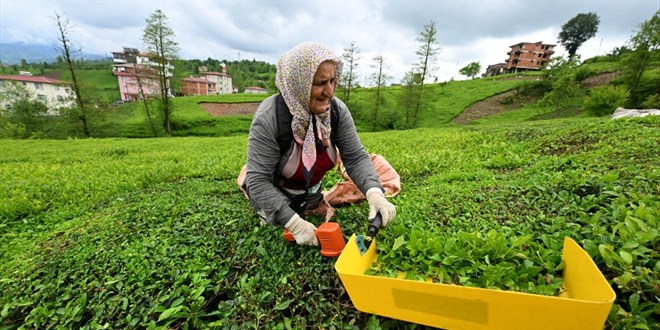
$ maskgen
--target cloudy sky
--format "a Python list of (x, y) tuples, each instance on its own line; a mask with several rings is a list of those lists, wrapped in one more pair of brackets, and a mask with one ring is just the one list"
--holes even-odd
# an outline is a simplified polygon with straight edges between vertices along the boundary
[[(660, 7), (660, 0), (454, 0), (305, 1), (301, 0), (223, 1), (159, 0), (57, 0), (45, 1), (23, 0), (0, 0), (0, 43), (57, 44), (57, 29), (53, 17), (56, 12), (68, 18), (73, 27), (69, 36), (74, 45), (87, 53), (108, 54), (125, 46), (143, 49), (141, 38), (146, 18), (157, 9), (161, 9), (167, 16), (180, 48), (179, 57), (186, 59), (255, 59), (275, 64), (282, 53), (301, 42), (316, 41), (325, 43), (339, 55), (354, 41), (360, 50), (359, 68), (363, 81), (372, 70), (370, 66), (375, 55), (381, 54), (385, 57), (392, 79), (388, 82), (399, 82), (418, 60), (415, 52), (419, 45), (415, 40), (429, 21), (435, 22), (438, 32), (437, 39), (441, 49), (433, 74), (438, 80), (465, 79), (457, 71), (471, 62), (479, 61), (483, 72), (488, 65), (506, 61), (509, 46), (521, 42), (541, 42), (555, 44), (562, 25), (579, 13), (595, 12), (600, 18), (599, 32), (577, 51), (583, 59), (608, 53), (615, 47), (622, 46), (645, 20), (649, 19)], [(557, 55), (566, 55), (565, 49), (558, 45)]]

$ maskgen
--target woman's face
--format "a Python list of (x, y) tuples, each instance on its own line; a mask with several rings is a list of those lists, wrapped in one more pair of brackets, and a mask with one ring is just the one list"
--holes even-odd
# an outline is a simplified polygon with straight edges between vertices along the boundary
[(322, 114), (330, 108), (330, 103), (334, 93), (337, 81), (335, 64), (331, 61), (325, 61), (320, 64), (313, 78), (309, 106), (310, 111), (316, 114)]

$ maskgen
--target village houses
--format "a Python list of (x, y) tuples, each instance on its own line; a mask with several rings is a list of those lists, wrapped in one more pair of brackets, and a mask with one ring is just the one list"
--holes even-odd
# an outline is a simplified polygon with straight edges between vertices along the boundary
[[(134, 101), (140, 99), (142, 95), (147, 96), (160, 94), (159, 81), (157, 71), (157, 63), (151, 60), (152, 56), (146, 52), (141, 52), (134, 48), (124, 47), (123, 51), (119, 52), (112, 52), (113, 56), (113, 74), (117, 76), (121, 101)], [(172, 94), (170, 87), (169, 80), (172, 76), (173, 67), (168, 60), (165, 64), (165, 75), (168, 79), (168, 93)]]
[(189, 96), (192, 95), (209, 95), (230, 94), (233, 92), (232, 83), (232, 77), (227, 74), (227, 68), (225, 64), (221, 63), (221, 72), (209, 72), (206, 66), (199, 67), (200, 77), (191, 77), (183, 79), (180, 90), (181, 95)]
[[(160, 94), (159, 83), (156, 68), (157, 63), (151, 60), (151, 55), (147, 52), (141, 52), (133, 48), (125, 47), (121, 52), (112, 52), (113, 56), (113, 72), (118, 78), (121, 101), (134, 101), (139, 99), (142, 95), (147, 96), (151, 96)], [(221, 63), (221, 72), (208, 72), (205, 67), (200, 67), (200, 77), (190, 77), (182, 79), (179, 93), (184, 96), (195, 95), (208, 95), (229, 94), (233, 93), (231, 76), (227, 74), (226, 64)], [(168, 80), (168, 86), (172, 86), (168, 79), (173, 77), (172, 72), (174, 68), (168, 60), (165, 67)], [(173, 91), (168, 87), (168, 92), (172, 95), (174, 95)]]
[[(29, 72), (22, 71), (17, 75), (0, 75), (0, 95), (5, 95), (13, 83), (23, 87), (33, 98), (45, 104), (48, 108), (47, 114), (51, 115), (55, 115), (59, 114), (59, 109), (66, 107), (70, 107), (74, 105), (74, 97), (69, 83), (55, 79), (41, 76), (34, 76)], [(0, 105), (1, 109), (11, 109), (11, 101), (4, 96), (0, 100)]]

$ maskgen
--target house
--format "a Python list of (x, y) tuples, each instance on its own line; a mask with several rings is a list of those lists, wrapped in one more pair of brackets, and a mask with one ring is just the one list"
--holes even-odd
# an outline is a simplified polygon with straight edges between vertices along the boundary
[(200, 77), (212, 82), (216, 83), (216, 94), (230, 94), (233, 92), (232, 85), (232, 77), (227, 74), (227, 68), (225, 64), (221, 62), (221, 72), (207, 72), (206, 67), (200, 67)]
[(181, 88), (180, 89), (180, 93), (187, 96), (194, 95), (212, 95), (217, 94), (217, 86), (216, 82), (210, 81), (204, 78), (189, 77), (182, 80)]
[(510, 56), (506, 61), (506, 69), (507, 73), (512, 73), (516, 72), (541, 69), (544, 65), (550, 61), (550, 58), (554, 52), (553, 48), (557, 45), (544, 44), (540, 41), (535, 43), (523, 42), (510, 46), (511, 50), (506, 54)]
[[(139, 99), (144, 95), (145, 97), (152, 96), (157, 96), (161, 94), (158, 73), (158, 63), (153, 60), (153, 54), (146, 52), (141, 52), (134, 48), (124, 47), (124, 50), (120, 52), (112, 52), (113, 56), (113, 74), (117, 76), (120, 93), (120, 99), (123, 101), (134, 101)], [(173, 67), (168, 60), (165, 64), (165, 75), (168, 79), (168, 93), (172, 96), (169, 80), (172, 76)]]
[(493, 64), (488, 66), (485, 73), (484, 72), (484, 77), (493, 76), (494, 76), (506, 73), (507, 63), (500, 63), (496, 64)]
[[(22, 72), (18, 75), (0, 75), (0, 95), (5, 95), (10, 84), (18, 84), (23, 86), (35, 99), (44, 103), (48, 108), (48, 114), (53, 115), (59, 114), (59, 109), (66, 107), (70, 107), (75, 104), (74, 100), (73, 92), (69, 83), (52, 78), (37, 76), (33, 76), (28, 72)], [(3, 109), (7, 109), (11, 108), (11, 104), (4, 96), (0, 100), (0, 105)]]
[(259, 94), (266, 94), (269, 92), (265, 89), (260, 87), (255, 86), (245, 87), (244, 93)]

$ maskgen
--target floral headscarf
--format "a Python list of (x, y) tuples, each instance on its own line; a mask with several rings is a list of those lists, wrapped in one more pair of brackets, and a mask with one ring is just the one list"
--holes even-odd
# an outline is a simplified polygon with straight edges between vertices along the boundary
[[(320, 43), (312, 42), (307, 42), (298, 45), (280, 57), (277, 66), (275, 83), (283, 97), (293, 117), (292, 122), (293, 139), (302, 146), (303, 171), (307, 180), (313, 175), (313, 170), (316, 159), (316, 152), (315, 134), (326, 146), (330, 146), (331, 120), (330, 110), (318, 115), (311, 112), (309, 106), (313, 78), (320, 64), (326, 61), (334, 61), (336, 68), (336, 77), (339, 78), (343, 64), (339, 58), (328, 48)], [(311, 128), (312, 116), (316, 116), (317, 133)]]

